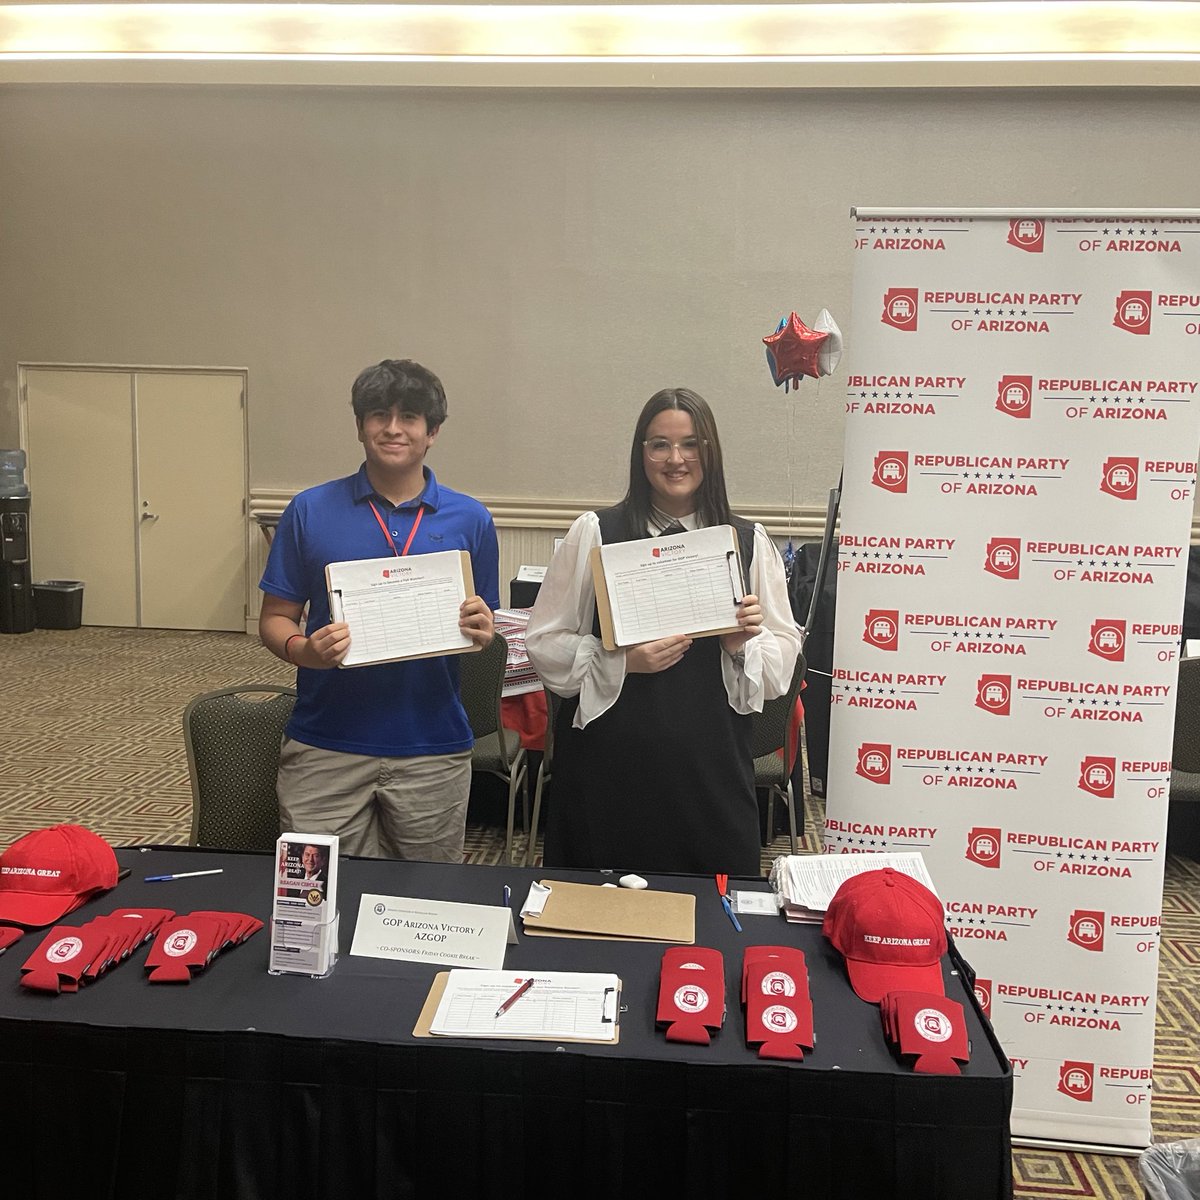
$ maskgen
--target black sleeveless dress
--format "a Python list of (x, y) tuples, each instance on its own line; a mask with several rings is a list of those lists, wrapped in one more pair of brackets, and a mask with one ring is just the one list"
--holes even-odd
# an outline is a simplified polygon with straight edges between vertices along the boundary
[[(580, 730), (573, 727), (578, 700), (563, 700), (555, 725), (552, 791), (544, 859), (546, 866), (758, 876), (760, 872), (758, 810), (754, 790), (750, 716), (736, 713), (730, 706), (722, 677), (720, 637), (698, 637), (680, 661), (663, 673), (627, 675), (614, 706)], [(629, 540), (622, 505), (597, 513), (604, 543)], [(743, 562), (748, 570), (753, 554), (753, 524), (734, 517)]]

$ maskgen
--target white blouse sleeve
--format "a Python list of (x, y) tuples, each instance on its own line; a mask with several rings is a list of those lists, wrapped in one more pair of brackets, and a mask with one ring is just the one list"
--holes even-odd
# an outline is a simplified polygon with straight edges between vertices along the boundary
[(545, 685), (560, 696), (580, 698), (574, 724), (581, 729), (608, 710), (619, 696), (625, 677), (625, 650), (607, 651), (592, 633), (595, 604), (594, 586), (589, 559), (590, 551), (601, 543), (597, 514), (589, 511), (578, 518), (553, 556), (535, 603), (526, 633), (526, 649), (531, 663)]
[(788, 690), (802, 642), (800, 630), (793, 617), (781, 555), (761, 524), (755, 524), (754, 551), (749, 583), (751, 593), (758, 597), (763, 613), (762, 632), (744, 644), (744, 662), (740, 663), (727, 653), (722, 652), (722, 673), (730, 705), (738, 713), (761, 712), (764, 701), (783, 695)]

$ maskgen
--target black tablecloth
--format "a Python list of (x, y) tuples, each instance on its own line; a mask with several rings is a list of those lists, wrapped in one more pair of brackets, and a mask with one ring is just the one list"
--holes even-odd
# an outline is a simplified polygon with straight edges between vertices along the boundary
[[(918, 1076), (892, 1059), (881, 1036), (878, 1010), (852, 995), (840, 959), (815, 928), (748, 916), (740, 936), (722, 913), (711, 878), (650, 877), (651, 885), (697, 892), (697, 942), (725, 953), (727, 1025), (707, 1048), (667, 1044), (653, 1024), (662, 945), (519, 937), (506, 955), (506, 968), (616, 971), (625, 983), (619, 1046), (412, 1038), (413, 1026), (438, 967), (347, 956), (362, 892), (500, 904), (503, 884), (512, 885), (514, 911), (533, 877), (600, 882), (598, 874), (349, 860), (340, 871), (341, 961), (327, 980), (267, 974), (268, 931), (225, 953), (188, 985), (149, 985), (139, 953), (76, 995), (50, 996), (19, 987), (20, 966), (42, 938), (32, 932), (0, 958), (0, 1113), (6, 1194), (22, 1197), (388, 1197), (470, 1193), (478, 1197), (573, 1195), (745, 1196), (770, 1187), (813, 1198), (1009, 1197), (1011, 1074), (953, 959), (943, 962), (948, 994), (965, 1005), (974, 1055), (960, 1078)], [(271, 857), (161, 848), (118, 851), (132, 877), (65, 920), (74, 925), (118, 907), (161, 904), (182, 912), (210, 908), (270, 914)], [(808, 960), (818, 1045), (803, 1063), (769, 1063), (745, 1047), (738, 991), (742, 947), (760, 943), (797, 944)], [(223, 874), (147, 885), (142, 876), (221, 865)]]

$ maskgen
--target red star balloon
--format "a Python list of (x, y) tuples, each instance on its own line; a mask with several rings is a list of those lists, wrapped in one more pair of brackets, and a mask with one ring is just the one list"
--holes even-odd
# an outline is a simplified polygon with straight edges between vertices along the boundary
[(786, 390), (791, 385), (798, 387), (802, 376), (818, 378), (822, 373), (820, 359), (822, 350), (830, 336), (829, 332), (817, 332), (806, 326), (796, 313), (792, 312), (780, 325), (776, 332), (762, 339), (767, 349), (768, 360), (776, 386), (784, 385)]

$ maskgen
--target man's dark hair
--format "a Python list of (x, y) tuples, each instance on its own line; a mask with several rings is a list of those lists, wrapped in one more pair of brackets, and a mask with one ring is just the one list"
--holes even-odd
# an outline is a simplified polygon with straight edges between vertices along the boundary
[(390, 359), (366, 368), (358, 376), (352, 385), (351, 404), (360, 428), (367, 413), (399, 407), (402, 411), (424, 415), (429, 432), (438, 429), (447, 417), (447, 403), (443, 385), (435, 374), (415, 361)]

